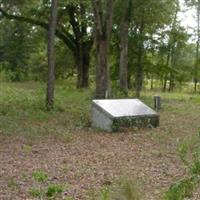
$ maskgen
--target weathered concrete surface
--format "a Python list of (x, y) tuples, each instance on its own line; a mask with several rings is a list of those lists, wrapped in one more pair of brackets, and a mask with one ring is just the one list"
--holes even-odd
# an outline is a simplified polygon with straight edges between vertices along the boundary
[(92, 106), (92, 126), (98, 128), (100, 128), (107, 131), (111, 132), (112, 131), (112, 127), (111, 129), (113, 122), (113, 121), (109, 116), (105, 115), (105, 113), (99, 110), (94, 106)]
[(157, 127), (159, 124), (159, 115), (153, 110), (138, 99), (112, 99), (108, 100), (93, 100), (92, 105), (92, 126), (98, 128), (108, 131), (114, 131), (120, 129), (120, 127), (141, 126), (146, 126), (146, 127), (150, 126)]

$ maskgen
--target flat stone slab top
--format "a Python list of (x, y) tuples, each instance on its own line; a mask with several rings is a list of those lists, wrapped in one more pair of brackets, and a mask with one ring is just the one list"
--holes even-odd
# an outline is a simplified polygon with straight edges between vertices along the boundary
[(159, 124), (159, 115), (153, 110), (138, 99), (107, 99), (105, 100), (93, 100), (92, 103), (92, 123), (93, 127), (95, 127), (108, 131), (114, 131), (120, 129), (121, 127), (140, 126), (150, 126), (157, 127)]

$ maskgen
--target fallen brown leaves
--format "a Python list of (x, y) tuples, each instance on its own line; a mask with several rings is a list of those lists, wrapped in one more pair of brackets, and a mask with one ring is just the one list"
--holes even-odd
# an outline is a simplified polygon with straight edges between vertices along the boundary
[[(6, 136), (0, 134), (0, 200), (17, 199), (31, 199), (28, 192), (29, 188), (35, 184), (32, 178), (32, 174), (34, 170), (40, 169), (46, 172), (49, 177), (49, 182), (54, 183), (61, 183), (70, 185), (65, 194), (73, 197), (78, 200), (85, 200), (89, 199), (88, 194), (92, 191), (98, 191), (101, 187), (115, 185), (121, 178), (128, 177), (140, 183), (141, 187), (144, 192), (143, 198), (147, 200), (154, 200), (159, 198), (172, 182), (183, 176), (185, 172), (181, 162), (177, 154), (177, 147), (180, 142), (189, 135), (196, 134), (200, 121), (200, 113), (196, 113), (196, 107), (192, 107), (190, 112), (184, 111), (184, 107), (190, 104), (186, 102), (177, 102), (177, 105), (172, 105), (175, 111), (177, 107), (182, 108), (183, 111), (177, 112), (173, 112), (165, 110), (161, 112), (161, 126), (156, 129), (152, 129), (130, 130), (124, 133), (117, 133), (113, 134), (103, 133), (98, 133), (91, 130), (81, 130), (73, 133), (73, 138), (68, 144), (52, 137), (41, 138), (29, 145), (25, 138), (14, 136)], [(197, 200), (199, 196), (197, 191), (194, 198)]]

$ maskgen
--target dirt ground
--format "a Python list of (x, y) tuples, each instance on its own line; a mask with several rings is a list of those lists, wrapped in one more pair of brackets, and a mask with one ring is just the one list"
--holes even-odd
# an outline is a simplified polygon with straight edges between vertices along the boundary
[[(19, 136), (6, 136), (0, 133), (0, 199), (3, 200), (33, 199), (28, 192), (30, 188), (36, 185), (32, 177), (32, 173), (36, 170), (44, 170), (48, 175), (48, 182), (68, 184), (68, 188), (63, 195), (72, 197), (77, 200), (85, 200), (90, 199), (90, 194), (94, 191), (99, 191), (102, 187), (115, 185), (120, 180), (127, 177), (136, 182), (139, 187), (144, 200), (155, 200), (160, 199), (165, 190), (175, 181), (185, 176), (186, 172), (180, 159), (177, 153), (177, 146), (189, 136), (197, 134), (200, 123), (200, 104), (191, 105), (189, 101), (187, 102), (176, 101), (174, 105), (166, 101), (166, 107), (160, 112), (161, 122), (160, 127), (156, 129), (150, 129), (130, 130), (123, 133), (107, 133), (95, 132), (91, 129), (74, 131), (70, 142), (66, 143), (50, 136), (38, 139), (37, 141), (31, 141)], [(193, 200), (200, 200), (200, 190), (196, 190)]]

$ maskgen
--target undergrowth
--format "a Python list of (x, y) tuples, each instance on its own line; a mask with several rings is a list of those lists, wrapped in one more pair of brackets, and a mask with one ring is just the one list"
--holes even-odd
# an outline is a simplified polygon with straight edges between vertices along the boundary
[(72, 129), (74, 130), (90, 127), (90, 110), (89, 103), (91, 98), (91, 94), (90, 90), (76, 90), (70, 87), (66, 87), (58, 84), (56, 87), (55, 102), (55, 108), (52, 112), (47, 112), (45, 108), (45, 85), (41, 83), (31, 83), (1, 83), (0, 88), (0, 133), (8, 135), (21, 135), (29, 137), (36, 137), (40, 136), (53, 135), (57, 137), (66, 138), (63, 140), (70, 140), (70, 133)]
[(185, 177), (178, 181), (172, 184), (166, 193), (164, 197), (164, 200), (182, 200), (192, 198), (195, 191), (197, 189), (200, 182), (200, 131), (199, 134), (195, 137), (193, 137), (189, 139), (182, 144), (180, 146), (178, 150), (181, 159), (184, 164), (187, 173), (186, 177)]

